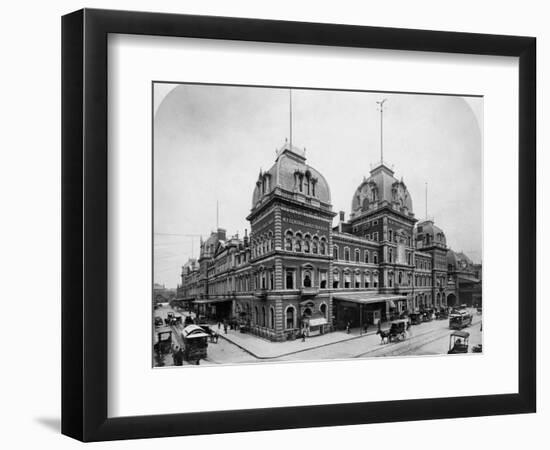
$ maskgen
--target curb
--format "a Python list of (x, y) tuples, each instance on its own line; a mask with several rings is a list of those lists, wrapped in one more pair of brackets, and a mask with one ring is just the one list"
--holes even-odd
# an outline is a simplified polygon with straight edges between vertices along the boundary
[(222, 338), (231, 343), (252, 356), (258, 359), (265, 360), (274, 359), (291, 355), (321, 348), (333, 345), (358, 339), (369, 336), (375, 334), (377, 333), (371, 333), (373, 332), (361, 335), (352, 337), (338, 341), (324, 344), (321, 344), (317, 346), (307, 348), (272, 356), (260, 356), (248, 349), (228, 338), (224, 335), (218, 335)]

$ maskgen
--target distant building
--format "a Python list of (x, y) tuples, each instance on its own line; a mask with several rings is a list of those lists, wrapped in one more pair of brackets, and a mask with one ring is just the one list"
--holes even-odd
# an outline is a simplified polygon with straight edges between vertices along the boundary
[[(430, 220), (418, 223), (413, 212), (412, 199), (403, 180), (395, 178), (394, 171), (381, 161), (353, 193), (350, 218), (346, 222), (344, 213), (340, 212), (337, 226), (333, 226), (333, 218), (337, 215), (332, 209), (329, 185), (322, 174), (306, 163), (305, 151), (286, 143), (277, 153), (275, 163), (267, 172), (260, 171), (253, 191), (251, 212), (247, 218), (251, 227), (250, 236), (227, 238), (225, 230), (219, 229), (202, 242), (198, 260), (191, 260), (183, 266), (177, 298), (190, 302), (199, 314), (220, 318), (233, 318), (254, 333), (272, 340), (284, 340), (294, 337), (303, 330), (310, 335), (329, 332), (337, 328), (371, 325), (405, 313), (426, 308), (439, 308), (461, 303), (476, 303), (478, 296), (469, 288), (477, 283), (481, 300), (481, 278), (466, 270), (449, 255), (456, 255), (447, 247), (445, 233)], [(470, 262), (468, 270), (476, 267)]]
[(176, 297), (176, 289), (166, 288), (164, 284), (154, 283), (153, 288), (153, 301), (155, 304), (160, 303), (164, 303), (169, 302)]

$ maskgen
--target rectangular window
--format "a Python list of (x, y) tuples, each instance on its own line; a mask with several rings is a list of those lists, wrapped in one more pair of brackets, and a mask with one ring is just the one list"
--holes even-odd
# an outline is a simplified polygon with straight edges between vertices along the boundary
[(294, 289), (294, 271), (292, 270), (287, 270), (286, 273), (286, 289)]
[(327, 272), (325, 271), (321, 271), (319, 272), (320, 288), (322, 289), (326, 289), (327, 287)]
[(345, 277), (344, 284), (344, 288), (349, 289), (351, 286), (351, 275), (349, 274), (345, 274), (344, 279)]

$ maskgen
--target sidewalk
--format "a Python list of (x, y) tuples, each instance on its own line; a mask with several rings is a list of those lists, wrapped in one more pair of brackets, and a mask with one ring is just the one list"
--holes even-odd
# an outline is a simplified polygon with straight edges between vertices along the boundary
[(349, 334), (344, 331), (336, 331), (322, 335), (306, 338), (304, 343), (300, 337), (293, 341), (273, 342), (248, 333), (241, 333), (236, 330), (228, 330), (226, 335), (222, 329), (218, 336), (232, 343), (251, 355), (259, 359), (269, 359), (282, 357), (309, 350), (319, 348), (376, 334), (377, 328), (373, 326), (366, 333), (360, 334), (357, 328), (351, 330)]

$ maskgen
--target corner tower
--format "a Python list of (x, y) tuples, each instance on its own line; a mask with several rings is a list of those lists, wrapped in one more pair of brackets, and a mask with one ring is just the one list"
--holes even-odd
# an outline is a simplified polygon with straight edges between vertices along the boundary
[(330, 272), (332, 238), (331, 234), (333, 216), (329, 185), (321, 173), (306, 163), (305, 151), (286, 142), (277, 152), (276, 160), (270, 169), (259, 173), (253, 193), (251, 212), (247, 218), (250, 222), (251, 261), (255, 285), (253, 306), (262, 314), (263, 308), (273, 309), (275, 315), (272, 330), (266, 330), (275, 334), (272, 338), (282, 340), (304, 328), (308, 320), (318, 319), (316, 323), (324, 322), (327, 332), (330, 327), (331, 305), (328, 289)]
[(408, 280), (412, 273), (414, 265), (414, 250), (413, 233), (416, 220), (413, 211), (411, 196), (403, 179), (397, 179), (394, 175), (394, 171), (383, 162), (379, 162), (370, 172), (370, 176), (364, 179), (355, 192), (352, 199), (351, 214), (347, 227), (353, 234), (380, 243), (380, 272), (381, 276), (380, 285), (381, 291), (400, 291), (401, 287), (407, 284), (402, 280)]

